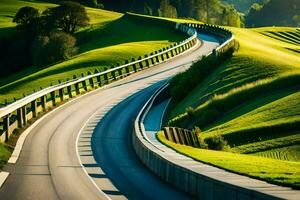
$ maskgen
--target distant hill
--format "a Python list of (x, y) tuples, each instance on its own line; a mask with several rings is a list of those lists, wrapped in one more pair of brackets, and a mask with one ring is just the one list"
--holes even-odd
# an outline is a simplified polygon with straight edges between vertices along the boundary
[(260, 8), (252, 8), (249, 12), (245, 18), (245, 22), (246, 26), (251, 27), (274, 26), (295, 26), (300, 27), (300, 0), (270, 0), (269, 2), (264, 5)]

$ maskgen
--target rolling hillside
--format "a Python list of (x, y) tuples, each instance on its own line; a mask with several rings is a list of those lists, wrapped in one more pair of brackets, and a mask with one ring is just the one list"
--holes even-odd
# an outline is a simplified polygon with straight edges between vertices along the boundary
[[(80, 76), (96, 70), (101, 71), (116, 66), (117, 63), (123, 64), (126, 59), (130, 60), (153, 52), (176, 42), (183, 40), (186, 36), (180, 34), (172, 29), (151, 23), (152, 24), (140, 24), (123, 14), (99, 9), (86, 8), (90, 21), (90, 26), (83, 28), (76, 33), (79, 46), (79, 54), (68, 60), (53, 65), (42, 68), (31, 67), (7, 77), (0, 79), (0, 107), (4, 105), (5, 98), (11, 103), (14, 98), (18, 99), (39, 89), (47, 87), (52, 83), (57, 84), (59, 80), (64, 81), (73, 77), (73, 75)], [(24, 6), (31, 6), (39, 9), (40, 12), (49, 7), (57, 6), (55, 4), (33, 1), (5, 0), (0, 0), (0, 37), (5, 37), (15, 30), (15, 25), (12, 20), (18, 9)], [(12, 151), (11, 141), (6, 144), (0, 144), (0, 170), (8, 159)]]
[[(299, 48), (300, 40), (300, 30), (295, 28), (283, 28), (265, 27), (267, 28), (248, 29), (230, 28), (235, 34), (240, 46), (231, 59), (219, 67), (178, 104), (174, 105), (170, 115), (170, 124), (181, 127), (200, 126), (202, 138), (208, 138), (216, 134), (222, 135), (228, 142), (233, 159), (244, 159), (240, 154), (251, 154), (261, 157), (268, 157), (267, 161), (256, 157), (261, 165), (266, 165), (260, 162), (278, 162), (278, 165), (289, 165), (298, 166), (300, 161), (299, 153), (300, 139), (300, 99), (300, 64)], [(284, 172), (273, 174), (276, 170), (271, 167), (269, 176), (268, 169), (259, 169), (254, 173), (247, 172), (246, 162), (226, 164), (220, 161), (230, 157), (230, 153), (221, 152), (213, 153), (219, 155), (214, 159), (209, 160), (203, 156), (199, 156), (202, 150), (196, 149), (186, 149), (180, 146), (169, 144), (181, 152), (208, 163), (233, 171), (277, 183), (290, 185), (297, 188), (300, 186), (298, 172), (288, 169)], [(195, 116), (191, 121), (186, 112), (187, 107), (195, 108)], [(249, 162), (254, 158), (249, 157)]]
[[(29, 94), (41, 87), (47, 87), (51, 83), (56, 84), (59, 80), (64, 81), (73, 77), (73, 75), (81, 76), (82, 73), (87, 74), (88, 71), (93, 72), (97, 69), (98, 71), (102, 71), (106, 68), (110, 68), (114, 66), (118, 63), (123, 64), (126, 59), (130, 60), (133, 58), (137, 59), (139, 56), (143, 56), (167, 46), (175, 42), (181, 41), (184, 37), (173, 30), (153, 24), (140, 24), (122, 14), (98, 9), (87, 8), (88, 15), (91, 19), (91, 25), (83, 29), (76, 33), (79, 43), (79, 49), (80, 53), (74, 57), (72, 59), (39, 69), (32, 67), (0, 80), (0, 102), (3, 103), (6, 98), (10, 103), (14, 97), (18, 99), (25, 95)], [(32, 2), (13, 0), (10, 1), (6, 0), (0, 2), (0, 21), (5, 22), (0, 29), (0, 34), (5, 35), (4, 33), (14, 28), (14, 24), (10, 21), (19, 8), (23, 6), (33, 6), (42, 10), (50, 6), (54, 6), (54, 4), (48, 4), (37, 2)]]

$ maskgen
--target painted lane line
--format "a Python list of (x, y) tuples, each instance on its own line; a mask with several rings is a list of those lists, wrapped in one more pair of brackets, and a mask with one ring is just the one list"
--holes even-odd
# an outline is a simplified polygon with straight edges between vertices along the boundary
[(9, 173), (7, 172), (2, 171), (1, 173), (0, 171), (0, 189), (8, 177), (9, 175)]

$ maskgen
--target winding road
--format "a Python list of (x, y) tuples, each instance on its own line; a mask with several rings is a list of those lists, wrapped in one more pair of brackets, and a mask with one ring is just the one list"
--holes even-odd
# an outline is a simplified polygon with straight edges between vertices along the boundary
[(191, 65), (192, 61), (212, 51), (218, 44), (216, 40), (210, 36), (200, 35), (204, 43), (199, 43), (186, 53), (166, 62), (132, 75), (126, 78), (81, 96), (53, 110), (35, 124), (25, 141), (19, 158), (16, 164), (7, 164), (3, 170), (11, 173), (0, 190), (1, 199), (105, 199), (159, 199), (185, 199), (190, 198), (164, 183), (140, 164), (130, 145), (130, 138), (132, 127), (132, 121), (143, 104), (155, 90), (160, 85), (169, 78), (180, 71), (184, 70)]

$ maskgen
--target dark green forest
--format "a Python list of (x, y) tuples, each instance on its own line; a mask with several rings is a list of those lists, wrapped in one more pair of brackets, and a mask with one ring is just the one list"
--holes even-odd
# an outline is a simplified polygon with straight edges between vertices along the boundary
[(247, 13), (247, 12), (251, 7), (254, 3), (261, 4), (263, 4), (267, 2), (269, 0), (222, 0), (223, 3), (232, 4), (233, 4), (238, 11), (243, 13)]
[[(300, 0), (74, 0), (88, 6), (102, 8), (122, 12), (132, 12), (163, 17), (182, 18), (189, 18), (198, 20), (207, 23), (239, 27), (243, 27), (278, 26), (300, 26)], [(62, 0), (47, 0), (53, 2), (59, 2)]]
[[(143, 14), (165, 17), (180, 18), (189, 18), (198, 20), (207, 23), (232, 26), (238, 27), (242, 27), (243, 25), (241, 16), (234, 7), (234, 5), (224, 4), (219, 0), (112, 0), (74, 0), (86, 5), (94, 7), (104, 8), (110, 10), (121, 12), (133, 12)], [(61, 0), (48, 0), (54, 2), (58, 2)]]
[(262, 5), (258, 5), (256, 4), (252, 7), (247, 15), (246, 14), (245, 21), (247, 27), (252, 27), (273, 26), (273, 25), (280, 26), (293, 26), (300, 27), (300, 0), (271, 0), (266, 3), (267, 4)]

